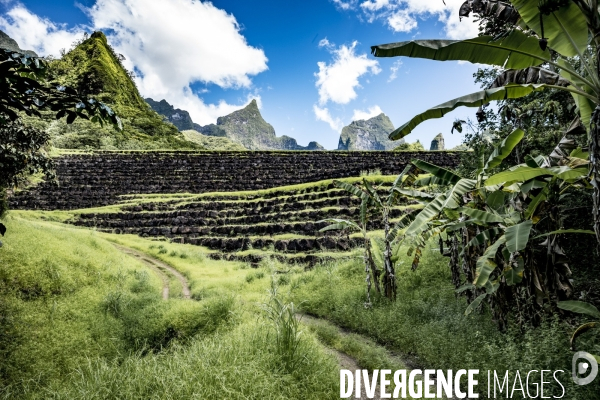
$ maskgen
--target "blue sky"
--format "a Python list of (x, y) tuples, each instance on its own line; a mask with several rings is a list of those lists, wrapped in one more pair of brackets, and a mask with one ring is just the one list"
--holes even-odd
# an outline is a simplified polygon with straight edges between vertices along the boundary
[[(417, 113), (455, 97), (478, 90), (471, 76), (476, 69), (474, 65), (403, 58), (376, 59), (369, 54), (371, 45), (415, 39), (442, 38), (464, 38), (476, 35), (476, 25), (468, 20), (458, 21), (457, 11), (462, 0), (413, 0), (307, 0), (300, 2), (273, 0), (216, 0), (211, 3), (192, 0), (90, 0), (21, 1), (1, 0), (0, 28), (18, 41), (22, 48), (36, 50), (40, 55), (57, 54), (86, 32), (104, 30), (115, 49), (126, 57), (125, 66), (138, 74), (137, 83), (143, 96), (163, 99), (189, 111), (196, 122), (206, 124), (245, 105), (254, 97), (260, 102), (262, 116), (273, 125), (278, 135), (293, 136), (303, 146), (314, 139), (329, 149), (336, 148), (341, 128), (357, 118), (366, 118), (384, 111), (397, 127)], [(436, 134), (442, 132), (449, 147), (460, 144), (463, 136), (449, 133), (453, 119), (473, 117), (475, 110), (463, 108), (441, 119), (425, 122), (406, 138), (410, 143), (419, 140), (427, 145)]]

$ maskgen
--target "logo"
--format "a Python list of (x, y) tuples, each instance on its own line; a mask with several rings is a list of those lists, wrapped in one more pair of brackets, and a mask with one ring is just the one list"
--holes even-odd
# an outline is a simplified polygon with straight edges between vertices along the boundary
[[(581, 351), (574, 354), (572, 361), (572, 377), (574, 382), (578, 385), (586, 385), (592, 382), (596, 377), (598, 373), (598, 364), (595, 358), (590, 354), (586, 352)], [(589, 375), (585, 376), (583, 375), (589, 374)]]

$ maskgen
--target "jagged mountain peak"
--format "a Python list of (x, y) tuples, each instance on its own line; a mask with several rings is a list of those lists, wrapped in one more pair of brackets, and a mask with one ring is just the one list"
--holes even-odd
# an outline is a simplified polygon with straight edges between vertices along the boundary
[(249, 150), (325, 150), (318, 142), (310, 142), (306, 147), (298, 145), (295, 139), (284, 135), (277, 138), (274, 127), (264, 120), (258, 106), (257, 100), (253, 99), (244, 107), (217, 119), (217, 123), (204, 126), (196, 124), (182, 116), (190, 115), (183, 110), (176, 109), (164, 100), (159, 102), (149, 99), (145, 99), (152, 108), (160, 114), (166, 117), (179, 128), (178, 123), (185, 121), (193, 124), (193, 129), (207, 136), (225, 137)]
[(389, 140), (388, 136), (394, 129), (393, 124), (387, 115), (383, 113), (366, 120), (357, 120), (353, 121), (347, 126), (342, 129), (338, 146), (338, 150), (392, 150), (404, 142), (404, 140), (396, 141)]
[(22, 53), (30, 56), (37, 57), (37, 55), (34, 51), (21, 49), (18, 43), (4, 32), (0, 30), (0, 48), (15, 52)]

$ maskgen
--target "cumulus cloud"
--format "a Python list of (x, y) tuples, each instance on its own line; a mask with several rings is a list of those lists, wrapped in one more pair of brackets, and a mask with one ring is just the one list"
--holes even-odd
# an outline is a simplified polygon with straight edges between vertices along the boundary
[(313, 109), (317, 120), (319, 120), (328, 123), (331, 128), (332, 129), (340, 133), (343, 128), (344, 124), (340, 118), (333, 118), (328, 108), (322, 108), (314, 104)]
[(55, 57), (59, 57), (61, 49), (69, 49), (73, 42), (81, 38), (86, 29), (82, 27), (77, 27), (70, 29), (63, 25), (54, 23), (48, 19), (42, 18), (32, 13), (21, 4), (16, 4), (2, 16), (0, 16), (0, 29), (16, 41), (23, 50), (34, 50), (38, 55), (43, 56), (51, 55)]
[(367, 120), (376, 116), (380, 115), (382, 112), (381, 108), (377, 105), (370, 107), (365, 111), (361, 110), (354, 110), (352, 121), (363, 120)]
[(389, 6), (390, 1), (388, 0), (367, 0), (360, 4), (360, 7), (368, 11), (374, 12), (379, 10), (385, 7)]
[(447, 37), (453, 39), (462, 39), (476, 36), (478, 32), (477, 25), (472, 18), (463, 18), (462, 23), (458, 13), (463, 0), (428, 1), (420, 0), (361, 0), (355, 8), (353, 2), (348, 2), (346, 8), (339, 5), (340, 0), (334, 0), (338, 7), (346, 10), (355, 9), (361, 18), (365, 16), (368, 22), (380, 20), (394, 32), (410, 32), (418, 28), (418, 19), (436, 18), (444, 24), (444, 29)]
[(356, 88), (360, 87), (359, 78), (367, 73), (378, 74), (381, 72), (378, 61), (368, 58), (366, 54), (356, 55), (355, 50), (357, 43), (355, 40), (350, 46), (342, 45), (338, 49), (327, 47), (333, 56), (333, 61), (330, 65), (325, 62), (318, 62), (319, 71), (314, 75), (318, 78), (316, 84), (319, 94), (319, 104), (322, 106), (330, 101), (340, 104), (346, 104), (357, 97)]
[(110, 32), (109, 39), (117, 51), (126, 55), (129, 68), (134, 68), (140, 73), (137, 82), (143, 95), (159, 99), (166, 98), (178, 107), (187, 107), (193, 119), (201, 124), (214, 122), (217, 117), (240, 108), (240, 105), (231, 105), (222, 101), (216, 105), (207, 105), (191, 91), (190, 85), (195, 82), (218, 85), (223, 88), (250, 88), (252, 84), (251, 77), (267, 70), (267, 58), (263, 50), (250, 46), (240, 31), (240, 27), (234, 16), (216, 7), (212, 3), (192, 0), (165, 0), (154, 2), (142, 0), (99, 0), (87, 11), (91, 18), (94, 28)]
[(343, 10), (347, 10), (354, 9), (358, 0), (332, 0), (332, 1), (336, 6), (337, 7)]
[(252, 77), (268, 69), (264, 51), (248, 44), (235, 17), (207, 2), (195, 0), (164, 0), (151, 2), (144, 0), (97, 0), (91, 8), (84, 9), (91, 21), (89, 27), (78, 27), (71, 29), (35, 15), (20, 4), (13, 6), (0, 20), (0, 28), (16, 40), (23, 49), (32, 49), (42, 55), (52, 54), (56, 56), (61, 48), (67, 48), (86, 31), (101, 30), (107, 33), (109, 41), (117, 52), (126, 55), (125, 67), (136, 72), (136, 82), (143, 96), (158, 99), (166, 99), (175, 106), (187, 109), (196, 123), (205, 124), (216, 122), (216, 118), (243, 107), (249, 100), (245, 99), (234, 105), (222, 101), (217, 104), (207, 104), (190, 89), (194, 83), (214, 84), (223, 88), (244, 89), (248, 91), (252, 89)]
[(395, 61), (390, 69), (391, 73), (388, 79), (387, 83), (394, 81), (398, 76), (398, 72), (403, 63), (401, 59), (399, 59)]
[(410, 14), (408, 10), (404, 9), (393, 13), (387, 18), (387, 22), (391, 29), (397, 32), (409, 32), (416, 28), (418, 24), (414, 17)]

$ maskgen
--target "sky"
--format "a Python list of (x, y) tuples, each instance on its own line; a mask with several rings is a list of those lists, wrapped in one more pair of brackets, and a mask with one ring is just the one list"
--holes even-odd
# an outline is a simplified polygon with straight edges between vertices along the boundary
[[(336, 149), (342, 128), (354, 120), (366, 119), (384, 112), (397, 128), (418, 113), (456, 97), (479, 90), (472, 76), (478, 67), (467, 63), (443, 62), (405, 58), (375, 58), (369, 53), (372, 45), (420, 39), (462, 39), (477, 36), (477, 25), (469, 19), (459, 20), (458, 9), (464, 0), (322, 0), (287, 1), (277, 0), (91, 0), (0, 0), (0, 29), (17, 41), (21, 48), (35, 51), (42, 56), (60, 56), (61, 49), (68, 49), (87, 32), (103, 31), (116, 52), (125, 56), (124, 66), (136, 74), (136, 82), (142, 96), (167, 101), (176, 107), (189, 111), (194, 121), (202, 125), (215, 123), (217, 118), (241, 108), (256, 98), (265, 120), (273, 125), (278, 136), (286, 135), (296, 138), (301, 146), (315, 140), (328, 149)], [(463, 108), (438, 119), (424, 122), (405, 138), (409, 142), (421, 141), (427, 148), (434, 136), (443, 132), (447, 149), (462, 143), (462, 134), (450, 133), (453, 120), (473, 118), (476, 110)]]

